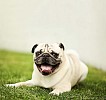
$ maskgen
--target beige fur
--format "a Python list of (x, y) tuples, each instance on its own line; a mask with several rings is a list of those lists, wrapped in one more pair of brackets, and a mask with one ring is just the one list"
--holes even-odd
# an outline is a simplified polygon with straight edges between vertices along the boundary
[[(71, 50), (65, 51), (61, 50), (58, 46), (58, 44), (54, 44), (52, 45), (50, 50), (55, 48), (56, 51), (60, 53), (59, 57), (60, 56), (62, 60), (62, 62), (57, 70), (53, 73), (47, 76), (43, 76), (38, 70), (35, 64), (34, 65), (34, 70), (32, 74), (32, 79), (25, 82), (21, 82), (13, 84), (7, 84), (7, 86), (13, 86), (17, 87), (25, 85), (23, 86), (39, 86), (47, 88), (51, 88), (54, 90), (49, 94), (54, 94), (59, 95), (61, 93), (66, 92), (71, 90), (71, 89), (76, 83), (81, 81), (85, 79), (87, 75), (88, 71), (88, 69), (86, 65), (82, 62), (80, 60), (77, 53), (75, 51)], [(41, 43), (35, 51), (35, 53), (37, 49), (43, 48), (43, 46)], [(34, 56), (35, 58), (35, 55)]]

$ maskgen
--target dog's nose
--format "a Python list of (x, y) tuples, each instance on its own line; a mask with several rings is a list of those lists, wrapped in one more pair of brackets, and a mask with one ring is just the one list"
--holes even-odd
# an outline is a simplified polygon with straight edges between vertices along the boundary
[(45, 57), (49, 57), (49, 54), (47, 53), (45, 53), (41, 56)]

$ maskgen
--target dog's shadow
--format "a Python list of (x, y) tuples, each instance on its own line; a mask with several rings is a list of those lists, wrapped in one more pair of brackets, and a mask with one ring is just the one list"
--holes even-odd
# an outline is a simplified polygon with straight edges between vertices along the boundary
[(73, 90), (79, 89), (79, 90), (83, 88), (85, 88), (85, 83), (81, 82), (79, 83), (77, 83), (73, 88), (72, 86), (72, 90), (75, 89)]

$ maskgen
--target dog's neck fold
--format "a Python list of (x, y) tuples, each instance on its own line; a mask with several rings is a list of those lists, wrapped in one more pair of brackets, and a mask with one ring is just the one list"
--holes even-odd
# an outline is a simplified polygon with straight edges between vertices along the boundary
[(45, 53), (49, 52), (48, 47), (50, 46), (47, 44), (45, 44), (45, 48), (44, 51)]

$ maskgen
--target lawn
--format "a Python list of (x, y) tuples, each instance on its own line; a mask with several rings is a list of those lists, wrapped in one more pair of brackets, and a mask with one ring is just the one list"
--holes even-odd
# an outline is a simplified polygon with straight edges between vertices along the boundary
[(106, 100), (106, 72), (105, 72), (101, 70), (96, 69), (89, 65), (89, 73), (87, 79), (82, 82), (74, 87), (72, 89), (70, 92), (66, 92), (58, 96), (50, 95), (49, 92), (53, 89), (47, 89), (35, 86), (33, 87), (25, 87), (25, 86), (17, 88), (5, 87), (4, 84), (9, 83), (13, 83), (21, 81), (25, 81), (29, 79), (31, 79), (31, 75), (33, 70), (33, 67), (32, 54), (26, 53), (21, 53), (9, 51), (4, 50), (0, 50), (0, 100), (80, 100), (84, 99), (85, 100), (87, 99), (92, 100)]

